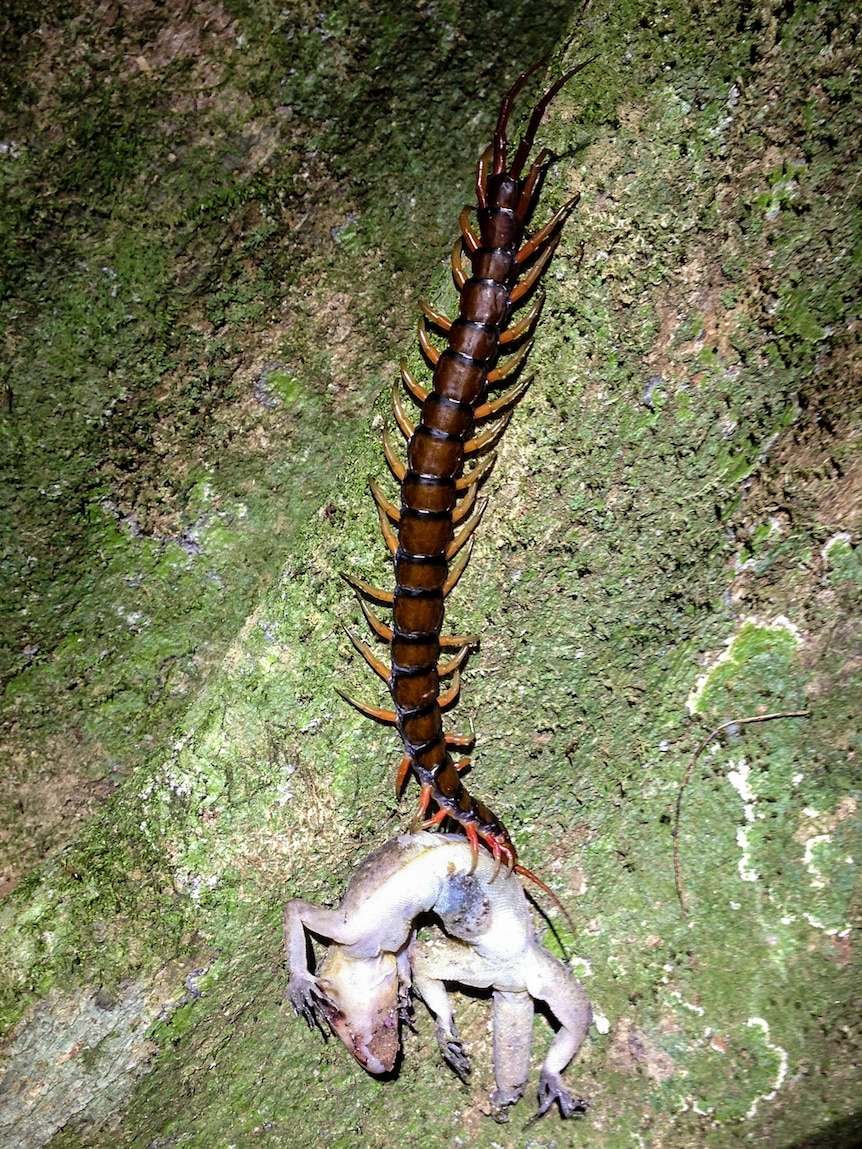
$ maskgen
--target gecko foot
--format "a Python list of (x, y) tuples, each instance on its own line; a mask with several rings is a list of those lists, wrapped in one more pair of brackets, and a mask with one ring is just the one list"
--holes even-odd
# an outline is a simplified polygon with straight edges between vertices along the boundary
[(305, 1020), (310, 1029), (319, 1028), (327, 1036), (327, 1031), (322, 1024), (323, 1020), (329, 1021), (340, 1012), (338, 1008), (321, 987), (317, 978), (310, 974), (294, 976), (289, 983), (286, 995), (298, 1016)]
[(467, 1081), (471, 1071), (470, 1061), (457, 1034), (449, 1032), (438, 1025), (436, 1032), (436, 1036), (439, 1048), (445, 1061), (462, 1081)]
[(584, 1114), (589, 1106), (589, 1101), (585, 1099), (574, 1099), (570, 1093), (565, 1087), (559, 1075), (544, 1070), (541, 1075), (538, 1093), (539, 1107), (536, 1113), (526, 1124), (525, 1128), (538, 1120), (557, 1102), (559, 1106), (561, 1115), (564, 1119)]
[(399, 983), (396, 1007), (398, 1018), (412, 1029), (415, 1029), (415, 1013), (413, 1001), (409, 985), (405, 986)]

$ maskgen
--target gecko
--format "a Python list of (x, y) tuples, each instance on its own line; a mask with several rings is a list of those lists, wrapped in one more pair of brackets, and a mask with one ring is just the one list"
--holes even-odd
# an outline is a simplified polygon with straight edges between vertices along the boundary
[[(297, 898), (285, 903), (284, 936), (289, 976), (287, 995), (295, 1010), (312, 1027), (326, 1022), (363, 1068), (377, 1077), (392, 1073), (400, 1050), (400, 1020), (406, 1015), (411, 991), (424, 1001), (435, 1021), (436, 1039), (445, 1062), (464, 1080), (470, 1073), (470, 1059), (459, 1037), (446, 983), (492, 991), (495, 1092), (491, 1096), (492, 1116), (506, 1121), (509, 1109), (523, 1096), (528, 1078), (535, 1002), (543, 1002), (559, 1025), (540, 1071), (538, 1118), (556, 1103), (564, 1119), (584, 1112), (588, 1102), (574, 1098), (562, 1081), (562, 1072), (579, 1051), (593, 1017), (584, 988), (563, 963), (538, 944), (523, 888), (515, 873), (502, 870), (486, 852), (475, 852), (463, 836), (414, 832), (391, 839), (361, 862), (336, 909), (327, 909)], [(309, 966), (309, 934), (331, 943), (315, 972)], [(442, 930), (419, 932), (416, 921), (432, 913)]]

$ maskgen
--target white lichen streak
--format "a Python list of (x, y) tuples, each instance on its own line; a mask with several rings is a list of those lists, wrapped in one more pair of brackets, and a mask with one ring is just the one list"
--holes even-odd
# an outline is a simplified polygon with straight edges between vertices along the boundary
[[(850, 854), (839, 857), (834, 847), (834, 833), (841, 823), (856, 816), (858, 812), (858, 801), (848, 794), (840, 800), (833, 811), (823, 811), (807, 806), (802, 809), (800, 825), (795, 837), (803, 846), (801, 861), (810, 876), (809, 888), (816, 891), (827, 889), (832, 883), (831, 871), (838, 865), (854, 865), (854, 857)], [(823, 931), (827, 936), (844, 935), (852, 928), (843, 918), (830, 924), (825, 923), (819, 914), (804, 910), (802, 915), (812, 928)]]
[(779, 1063), (778, 1071), (772, 1090), (767, 1093), (758, 1095), (753, 1101), (746, 1115), (747, 1119), (754, 1119), (760, 1101), (770, 1101), (774, 1099), (786, 1079), (788, 1064), (788, 1056), (786, 1051), (781, 1047), (771, 1042), (769, 1024), (763, 1018), (751, 1017), (746, 1023), (748, 1028), (758, 1027), (762, 1030), (766, 1047), (777, 1055)]
[(695, 1013), (698, 1017), (703, 1017), (705, 1013), (703, 1008), (695, 1004), (683, 1000), (682, 994), (678, 991), (670, 991), (669, 997), (678, 1002), (681, 1007)]
[[(744, 758), (737, 764), (732, 763), (727, 775), (728, 780), (743, 800), (744, 806), (744, 815), (747, 822), (754, 822), (756, 815), (755, 808), (757, 799), (749, 783), (750, 767)], [(741, 856), (737, 864), (740, 877), (743, 881), (754, 882), (759, 881), (759, 875), (752, 865), (750, 847), (747, 833), (745, 827), (738, 827), (735, 839), (741, 851)]]

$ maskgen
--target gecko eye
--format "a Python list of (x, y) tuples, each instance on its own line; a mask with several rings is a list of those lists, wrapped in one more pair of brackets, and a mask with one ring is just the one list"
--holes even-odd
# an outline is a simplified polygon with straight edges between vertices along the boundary
[(393, 1069), (400, 1047), (398, 1016), (398, 976), (395, 956), (389, 952), (370, 958), (349, 957), (342, 946), (333, 944), (329, 947), (317, 974), (320, 985), (337, 1008), (326, 1016), (332, 1030), (363, 1068), (375, 1075), (385, 1074)]

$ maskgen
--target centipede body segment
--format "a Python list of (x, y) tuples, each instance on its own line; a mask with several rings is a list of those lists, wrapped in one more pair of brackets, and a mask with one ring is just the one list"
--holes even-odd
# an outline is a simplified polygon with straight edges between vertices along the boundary
[[(524, 380), (506, 383), (518, 373), (528, 349), (544, 298), (536, 286), (553, 253), (563, 224), (578, 198), (571, 199), (541, 228), (525, 239), (525, 225), (536, 202), (540, 178), (551, 154), (543, 148), (523, 174), (545, 109), (563, 84), (590, 62), (585, 61), (562, 75), (537, 102), (511, 161), (507, 133), (512, 104), (535, 68), (521, 73), (502, 102), (491, 146), (478, 161), (476, 179), (478, 230), (474, 230), (468, 207), (460, 213), (460, 234), (452, 253), (452, 273), (460, 298), (457, 318), (451, 319), (424, 303), (419, 324), (419, 344), (434, 373), (428, 389), (402, 364), (400, 381), (421, 409), (415, 422), (397, 382), (393, 392), (393, 415), (406, 440), (406, 464), (385, 432), (384, 455), (400, 487), (400, 507), (391, 502), (375, 482), (371, 486), (385, 540), (393, 556), (395, 590), (389, 592), (350, 577), (372, 631), (391, 648), (388, 666), (362, 640), (350, 635), (356, 649), (390, 688), (394, 709), (369, 706), (345, 696), (366, 715), (397, 726), (405, 751), (396, 779), (399, 790), (412, 772), (422, 789), (417, 820), (429, 827), (449, 818), (462, 826), (474, 850), (482, 839), (497, 859), (514, 866), (516, 853), (503, 822), (466, 788), (459, 772), (467, 763), (452, 754), (469, 748), (473, 738), (445, 732), (441, 713), (458, 699), (460, 669), (475, 638), (443, 633), (445, 599), (463, 572), (484, 506), (477, 498), (479, 487), (493, 462), (492, 447), (504, 430), (512, 407), (527, 388)], [(381, 620), (369, 602), (391, 609), (391, 622)], [(447, 341), (439, 351), (429, 335), (429, 326)], [(454, 651), (441, 662), (441, 651)]]

